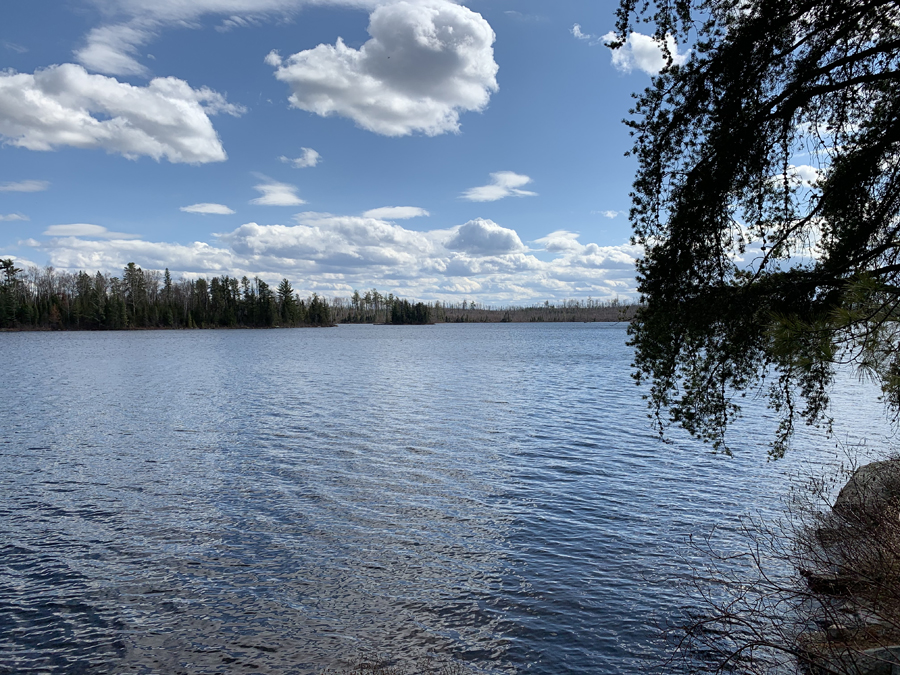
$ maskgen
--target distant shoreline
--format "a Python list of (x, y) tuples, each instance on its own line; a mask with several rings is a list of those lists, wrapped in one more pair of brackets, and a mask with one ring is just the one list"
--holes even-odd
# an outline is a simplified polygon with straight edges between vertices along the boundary
[[(536, 323), (568, 323), (572, 324), (593, 323), (630, 323), (633, 317), (633, 312), (626, 318), (559, 319), (553, 318), (545, 320), (537, 319), (501, 320), (503, 319), (471, 319), (435, 321), (424, 324), (396, 324), (388, 322), (348, 321), (326, 325), (266, 326), (221, 326), (217, 325), (199, 326), (140, 326), (113, 328), (79, 327), (25, 326), (0, 328), (0, 333), (40, 332), (46, 333), (83, 332), (144, 332), (167, 331), (189, 331), (276, 330), (292, 328), (333, 328), (350, 325), (393, 326), (425, 326), (467, 324)], [(479, 312), (489, 311), (504, 313), (500, 310), (475, 310)]]
[(327, 297), (314, 292), (303, 298), (285, 277), (275, 288), (259, 278), (222, 276), (210, 278), (173, 279), (168, 270), (143, 270), (132, 262), (125, 266), (121, 278), (99, 272), (60, 272), (52, 268), (19, 270), (11, 259), (0, 259), (0, 331), (104, 330), (152, 330), (228, 328), (323, 327), (349, 323), (404, 325), (426, 325), (442, 323), (629, 322), (634, 316), (639, 306), (617, 300), (576, 299), (549, 301), (525, 307), (517, 306), (495, 307), (464, 299), (457, 303), (409, 300), (374, 288), (363, 292), (354, 290), (350, 297)]

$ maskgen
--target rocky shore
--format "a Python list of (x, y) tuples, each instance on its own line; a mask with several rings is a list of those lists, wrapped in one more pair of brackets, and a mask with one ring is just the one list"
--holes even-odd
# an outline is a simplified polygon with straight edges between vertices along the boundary
[(900, 459), (873, 462), (857, 469), (840, 492), (834, 505), (799, 542), (802, 565), (800, 571), (809, 586), (810, 628), (798, 636), (799, 655), (814, 674), (857, 675), (900, 675)]

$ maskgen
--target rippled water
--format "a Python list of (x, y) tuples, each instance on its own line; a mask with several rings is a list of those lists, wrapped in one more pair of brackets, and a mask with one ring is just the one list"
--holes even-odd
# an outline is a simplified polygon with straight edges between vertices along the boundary
[[(688, 534), (733, 526), (742, 513), (777, 509), (787, 478), (835, 460), (827, 444), (806, 439), (786, 461), (767, 465), (764, 451), (773, 426), (760, 403), (739, 431), (738, 456), (730, 461), (678, 436), (672, 445), (662, 445), (647, 424), (641, 393), (631, 382), (624, 327), (604, 324), (495, 324), (416, 327), (348, 326), (327, 330), (0, 334), (0, 672), (315, 673), (376, 652), (409, 664), (428, 654), (486, 673), (634, 673), (660, 655), (654, 627), (690, 601), (676, 586), (653, 580), (684, 573), (676, 559)], [(849, 379), (835, 397), (850, 430), (863, 428), (880, 442), (873, 392)]]

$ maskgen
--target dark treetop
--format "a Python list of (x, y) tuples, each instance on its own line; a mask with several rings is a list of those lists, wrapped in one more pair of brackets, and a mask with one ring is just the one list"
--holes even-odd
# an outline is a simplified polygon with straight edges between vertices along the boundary
[(328, 303), (316, 294), (304, 299), (298, 298), (285, 278), (274, 291), (264, 280), (223, 276), (210, 279), (172, 279), (169, 271), (143, 270), (131, 262), (125, 267), (121, 278), (101, 273), (92, 274), (82, 271), (75, 274), (46, 269), (31, 268), (26, 273), (15, 267), (11, 259), (0, 259), (0, 329), (96, 329), (227, 327), (321, 326), (333, 325)]
[(638, 99), (631, 121), (639, 169), (634, 183), (632, 217), (636, 241), (647, 251), (639, 266), (639, 288), (646, 304), (631, 327), (637, 381), (649, 384), (649, 399), (661, 432), (672, 421), (727, 452), (723, 433), (738, 411), (732, 393), (766, 385), (782, 421), (771, 452), (777, 457), (784, 453), (796, 420), (827, 424), (828, 390), (838, 363), (849, 362), (880, 382), (894, 416), (900, 408), (897, 307), (900, 296), (898, 246), (900, 195), (900, 3), (884, 0), (684, 0), (652, 3), (623, 0), (618, 13), (618, 34), (622, 40), (641, 17), (654, 24), (658, 40), (671, 35), (694, 48), (686, 65), (668, 67)]

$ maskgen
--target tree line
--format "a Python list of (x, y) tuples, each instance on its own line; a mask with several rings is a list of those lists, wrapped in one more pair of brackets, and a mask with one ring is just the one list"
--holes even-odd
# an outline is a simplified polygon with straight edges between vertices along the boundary
[(12, 259), (0, 259), (0, 329), (44, 329), (87, 330), (143, 328), (284, 327), (333, 325), (328, 301), (314, 293), (305, 299), (298, 296), (286, 278), (275, 289), (259, 278), (221, 276), (210, 279), (173, 279), (169, 271), (143, 270), (132, 262), (126, 266), (121, 277), (101, 273), (91, 274), (81, 271), (74, 273), (33, 267), (26, 271), (15, 267)]
[(455, 303), (436, 301), (432, 303), (412, 302), (396, 297), (391, 293), (383, 294), (374, 288), (363, 292), (355, 291), (350, 298), (335, 298), (331, 300), (332, 315), (337, 323), (425, 324), (432, 323), (510, 323), (533, 322), (607, 322), (630, 321), (637, 309), (637, 305), (617, 300), (573, 299), (552, 302), (548, 301), (530, 306), (492, 306), (465, 299)]
[(105, 273), (70, 272), (34, 267), (24, 270), (16, 267), (12, 259), (0, 259), (0, 330), (105, 330), (171, 328), (241, 328), (331, 326), (340, 323), (371, 323), (401, 325), (423, 325), (435, 323), (570, 321), (610, 321), (629, 320), (636, 307), (614, 301), (573, 300), (522, 307), (493, 307), (466, 300), (457, 303), (412, 301), (373, 289), (329, 299), (314, 293), (302, 299), (286, 277), (275, 288), (259, 278), (223, 276), (211, 278), (173, 279), (169, 270), (144, 270), (132, 262), (125, 266), (120, 277)]

